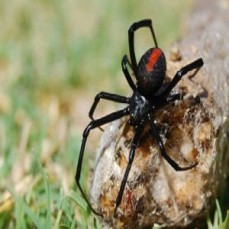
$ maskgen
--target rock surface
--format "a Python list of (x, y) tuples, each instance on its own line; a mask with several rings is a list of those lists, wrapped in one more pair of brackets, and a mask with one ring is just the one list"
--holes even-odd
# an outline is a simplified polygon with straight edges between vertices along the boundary
[(228, 146), (229, 130), (228, 114), (229, 110), (229, 42), (229, 32), (228, 28), (229, 20), (229, 1), (199, 1), (198, 6), (192, 15), (185, 38), (176, 46), (172, 48), (167, 56), (167, 74), (170, 79), (182, 66), (200, 57), (204, 60), (204, 67), (193, 77), (191, 73), (186, 75), (173, 92), (182, 92), (186, 94), (183, 100), (167, 106), (155, 114), (156, 119), (164, 144), (169, 155), (181, 166), (186, 166), (198, 161), (197, 166), (190, 170), (181, 172), (177, 172), (164, 160), (154, 139), (150, 137), (148, 127), (146, 127), (139, 146), (136, 151), (136, 155), (131, 170), (122, 201), (115, 218), (113, 214), (116, 199), (128, 160), (130, 145), (135, 129), (128, 124), (128, 118), (117, 121), (108, 126), (102, 137), (97, 153), (97, 157), (91, 191), (91, 201), (93, 205), (103, 216), (104, 228), (143, 228), (157, 223), (166, 227), (187, 227), (187, 225), (199, 225), (213, 205), (216, 198), (224, 188), (228, 172), (229, 158)]

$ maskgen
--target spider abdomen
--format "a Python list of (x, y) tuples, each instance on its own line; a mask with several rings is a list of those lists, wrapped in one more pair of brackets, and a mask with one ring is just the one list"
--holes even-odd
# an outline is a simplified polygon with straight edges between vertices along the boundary
[(161, 49), (157, 48), (151, 48), (144, 54), (140, 60), (137, 69), (138, 67), (137, 77), (136, 75), (137, 81), (137, 85), (140, 93), (148, 98), (152, 96), (158, 91), (162, 84), (164, 80), (166, 71), (166, 61), (165, 56)]

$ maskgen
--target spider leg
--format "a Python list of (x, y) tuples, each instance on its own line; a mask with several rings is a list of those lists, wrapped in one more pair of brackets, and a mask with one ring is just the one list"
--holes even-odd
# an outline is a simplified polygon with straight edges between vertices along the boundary
[(83, 139), (81, 145), (76, 172), (75, 176), (75, 180), (78, 187), (83, 197), (92, 211), (93, 212), (98, 215), (101, 215), (98, 213), (94, 210), (86, 196), (85, 192), (84, 192), (80, 183), (81, 171), (84, 153), (86, 142), (89, 134), (91, 130), (102, 125), (120, 118), (128, 114), (129, 114), (129, 107), (126, 108), (112, 113), (99, 119), (91, 121), (85, 129), (83, 133)]
[(130, 170), (134, 159), (135, 153), (135, 151), (138, 146), (142, 132), (143, 128), (143, 123), (140, 124), (140, 125), (136, 127), (136, 131), (133, 139), (131, 144), (131, 148), (130, 150), (128, 163), (122, 180), (118, 195), (116, 199), (116, 204), (115, 208), (114, 213), (115, 214), (122, 200), (123, 195), (124, 191), (127, 181)]
[(177, 94), (173, 94), (167, 97), (167, 102), (165, 103), (173, 102), (177, 100), (182, 100), (183, 98), (183, 94), (181, 93), (175, 93)]
[(201, 57), (193, 62), (183, 67), (178, 71), (177, 72), (170, 83), (169, 84), (165, 89), (159, 96), (164, 97), (168, 96), (169, 94), (172, 90), (185, 74), (189, 73), (188, 72), (193, 70), (196, 69), (195, 73), (192, 75), (195, 75), (199, 69), (203, 66), (204, 63)]
[(128, 31), (128, 33), (130, 57), (133, 69), (135, 76), (137, 76), (137, 64), (134, 47), (134, 32), (139, 29), (143, 27), (148, 27), (150, 29), (154, 42), (156, 49), (158, 46), (158, 45), (154, 31), (152, 25), (152, 21), (150, 19), (146, 19), (144, 20), (143, 20), (133, 23), (130, 27)]
[(132, 79), (128, 70), (127, 65), (128, 64), (132, 70), (133, 70), (131, 65), (126, 55), (125, 54), (122, 60), (122, 69), (127, 81), (129, 85), (133, 91), (136, 91), (136, 87)]
[(89, 116), (91, 120), (94, 120), (93, 116), (94, 114), (94, 112), (101, 98), (102, 99), (108, 100), (120, 103), (127, 103), (128, 105), (129, 101), (129, 98), (122, 96), (118, 95), (105, 92), (101, 92), (99, 93), (95, 96), (94, 101), (89, 112)]
[(150, 125), (152, 133), (152, 135), (155, 139), (159, 146), (161, 154), (166, 161), (177, 171), (183, 171), (191, 169), (197, 165), (199, 163), (193, 163), (192, 165), (185, 167), (181, 167), (168, 155), (166, 151), (163, 143), (159, 134), (157, 126), (154, 123), (153, 119), (149, 113), (148, 118)]
[(183, 94), (181, 93), (178, 93), (170, 95), (167, 97), (161, 97), (159, 96), (154, 98), (156, 98), (155, 101), (156, 101), (155, 105), (156, 105), (155, 107), (159, 108), (164, 106), (171, 102), (173, 102), (177, 100), (182, 100), (183, 98)]

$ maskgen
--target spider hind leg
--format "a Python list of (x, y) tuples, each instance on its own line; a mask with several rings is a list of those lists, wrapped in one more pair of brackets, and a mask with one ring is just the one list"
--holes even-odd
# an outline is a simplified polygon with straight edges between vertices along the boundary
[(116, 199), (115, 209), (114, 211), (114, 215), (116, 214), (117, 210), (117, 209), (121, 203), (125, 188), (128, 178), (130, 170), (131, 170), (132, 164), (134, 160), (136, 148), (137, 148), (140, 141), (140, 140), (142, 133), (143, 127), (144, 125), (140, 124), (142, 125), (140, 125), (136, 127), (136, 131), (133, 139), (131, 144), (131, 148), (130, 150), (128, 163), (122, 180), (118, 195)]
[(75, 180), (78, 187), (83, 197), (94, 214), (101, 216), (101, 214), (96, 211), (92, 206), (85, 193), (80, 183), (81, 174), (82, 166), (83, 161), (84, 153), (85, 148), (87, 139), (91, 130), (107, 123), (118, 119), (121, 118), (129, 113), (128, 107), (124, 109), (114, 112), (99, 119), (91, 121), (85, 129), (83, 133), (83, 139), (81, 145), (81, 147), (78, 159), (77, 167), (75, 176)]
[(184, 171), (189, 170), (193, 168), (198, 164), (197, 162), (185, 167), (180, 167), (178, 163), (177, 163), (168, 155), (166, 151), (163, 143), (158, 131), (157, 127), (154, 123), (153, 119), (152, 118), (150, 114), (148, 117), (150, 124), (152, 135), (155, 139), (159, 146), (161, 154), (166, 161), (172, 166), (174, 170), (179, 171)]

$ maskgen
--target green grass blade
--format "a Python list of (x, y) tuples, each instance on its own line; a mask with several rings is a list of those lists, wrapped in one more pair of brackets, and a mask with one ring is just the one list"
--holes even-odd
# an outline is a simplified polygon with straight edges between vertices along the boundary
[(24, 222), (25, 222), (24, 219), (23, 203), (23, 200), (19, 197), (16, 198), (15, 209), (16, 225), (16, 229), (21, 229), (25, 227)]
[(39, 217), (38, 215), (37, 217), (37, 213), (35, 213), (31, 210), (27, 204), (23, 203), (23, 209), (24, 211), (29, 217), (35, 225), (37, 229), (42, 229), (43, 227), (41, 223), (41, 221)]
[(86, 201), (85, 201), (81, 195), (73, 190), (70, 190), (70, 193), (66, 196), (68, 197), (74, 201), (78, 206), (79, 204), (79, 206), (82, 210), (86, 212), (88, 208)]
[(46, 229), (52, 229), (51, 216), (51, 204), (50, 193), (50, 189), (48, 181), (48, 179), (47, 175), (42, 167), (42, 166), (39, 161), (38, 164), (38, 166), (40, 171), (42, 175), (43, 180), (45, 185), (46, 198), (47, 208), (46, 207), (47, 212), (46, 216), (45, 225), (44, 225)]
[(229, 211), (227, 211), (227, 213), (225, 221), (223, 223), (219, 225), (219, 229), (228, 229), (229, 227)]

